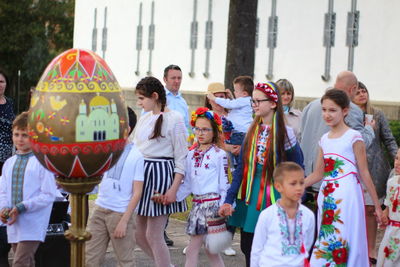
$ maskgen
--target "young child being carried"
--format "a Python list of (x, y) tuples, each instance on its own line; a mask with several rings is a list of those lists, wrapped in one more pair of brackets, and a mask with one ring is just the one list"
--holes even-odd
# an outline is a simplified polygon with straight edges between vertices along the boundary
[[(219, 105), (229, 110), (228, 114), (227, 119), (232, 122), (234, 128), (230, 137), (230, 140), (226, 143), (233, 145), (241, 145), (247, 132), (247, 131), (253, 120), (253, 110), (251, 104), (251, 96), (253, 91), (254, 85), (252, 78), (249, 76), (239, 76), (234, 79), (233, 83), (235, 99), (231, 100), (231, 99), (216, 97), (211, 93), (207, 93), (207, 98), (214, 101)], [(226, 89), (228, 93), (231, 94), (230, 90)]]
[[(100, 266), (104, 258), (110, 239), (118, 262), (118, 266), (134, 266), (134, 250), (135, 246), (134, 231), (134, 222), (133, 213), (141, 197), (144, 177), (144, 160), (142, 155), (133, 143), (128, 143), (118, 161), (114, 166), (105, 173), (99, 188), (99, 192), (94, 211), (89, 221), (88, 230), (92, 233), (92, 237), (86, 244), (86, 267), (95, 267)], [(129, 126), (130, 127), (129, 134), (133, 131), (136, 123), (136, 116), (132, 109), (128, 108)]]
[(387, 191), (386, 198), (384, 203), (386, 208), (383, 212), (383, 223), (387, 226), (384, 236), (379, 248), (377, 263), (376, 267), (393, 267), (400, 266), (400, 148), (397, 152), (394, 162), (394, 175), (390, 177), (387, 183)]
[(53, 202), (57, 194), (56, 185), (54, 175), (43, 167), (33, 154), (27, 129), (28, 125), (28, 112), (24, 112), (17, 116), (12, 125), (12, 136), (13, 142), (17, 150), (16, 154), (7, 160), (4, 164), (0, 184), (0, 215), (1, 221), (7, 225), (7, 233), (8, 241), (11, 245), (14, 253), (14, 257), (12, 266), (35, 266), (34, 255), (40, 243), (44, 241), (48, 226)]
[(276, 167), (273, 174), (274, 182), (275, 187), (281, 195), (281, 199), (260, 213), (255, 230), (251, 253), (251, 267), (271, 266), (306, 266), (308, 262), (308, 252), (313, 244), (315, 220), (313, 212), (306, 207), (300, 204), (300, 201), (305, 189), (304, 182), (304, 172), (300, 165), (293, 162), (283, 162)]
[[(189, 215), (186, 231), (191, 237), (186, 253), (186, 267), (193, 266), (197, 266), (199, 252), (202, 245), (208, 232), (208, 223), (210, 219), (218, 218), (218, 210), (220, 205), (224, 202), (227, 191), (229, 187), (228, 174), (228, 164), (227, 153), (220, 147), (223, 143), (221, 138), (222, 132), (222, 125), (220, 117), (215, 113), (204, 107), (200, 107), (196, 111), (192, 113), (192, 119), (191, 124), (198, 141), (197, 147), (188, 153), (186, 161), (186, 170), (183, 182), (178, 191), (177, 196), (178, 202), (193, 192), (193, 205)], [(212, 254), (207, 248), (206, 253), (210, 261), (210, 266), (225, 266), (220, 254)]]

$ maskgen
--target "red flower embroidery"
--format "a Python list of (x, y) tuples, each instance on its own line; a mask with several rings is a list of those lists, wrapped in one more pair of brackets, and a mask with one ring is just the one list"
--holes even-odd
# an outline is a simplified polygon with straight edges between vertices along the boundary
[[(334, 184), (332, 183), (328, 183), (323, 190), (323, 193), (325, 197), (329, 195), (329, 194), (334, 192), (335, 190)], [(337, 185), (336, 187), (338, 187)]]
[(386, 258), (388, 258), (393, 251), (393, 250), (386, 246), (384, 249), (385, 257)]
[(332, 209), (324, 211), (323, 215), (322, 224), (325, 225), (331, 225), (333, 223), (334, 217), (334, 210), (330, 210)]
[(324, 167), (324, 172), (330, 172), (334, 170), (335, 160), (331, 159), (333, 158), (327, 158), (329, 159), (324, 159), (324, 163), (325, 169)]
[(341, 264), (345, 264), (347, 261), (347, 250), (344, 248), (339, 248), (332, 251), (333, 260), (337, 265)]

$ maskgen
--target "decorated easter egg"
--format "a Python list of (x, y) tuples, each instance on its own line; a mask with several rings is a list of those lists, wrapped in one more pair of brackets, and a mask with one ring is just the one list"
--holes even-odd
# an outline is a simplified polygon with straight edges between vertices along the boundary
[(70, 178), (79, 178), (99, 176), (116, 162), (123, 151), (128, 134), (128, 122), (127, 109), (120, 86), (112, 72), (104, 60), (92, 51), (77, 49), (70, 49), (56, 57), (48, 66), (41, 77), (31, 98), (29, 114), (28, 127), (33, 152), (38, 159), (47, 169), (60, 176)]

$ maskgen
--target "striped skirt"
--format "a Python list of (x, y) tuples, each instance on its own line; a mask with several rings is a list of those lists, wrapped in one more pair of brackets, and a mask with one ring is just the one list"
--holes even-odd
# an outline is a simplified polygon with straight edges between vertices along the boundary
[(145, 158), (144, 163), (144, 178), (143, 191), (141, 199), (138, 206), (137, 213), (138, 215), (147, 216), (156, 216), (165, 215), (178, 212), (183, 212), (187, 210), (186, 202), (184, 200), (180, 202), (175, 202), (168, 205), (164, 205), (153, 202), (151, 199), (155, 191), (161, 194), (165, 194), (171, 186), (173, 182), (174, 176), (174, 163), (173, 159), (155, 159)]

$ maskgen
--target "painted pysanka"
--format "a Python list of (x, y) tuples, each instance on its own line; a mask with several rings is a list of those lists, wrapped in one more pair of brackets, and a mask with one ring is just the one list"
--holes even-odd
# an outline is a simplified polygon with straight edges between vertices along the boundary
[(123, 150), (128, 133), (128, 123), (127, 110), (121, 89), (116, 79), (104, 60), (91, 51), (78, 49), (71, 49), (56, 57), (48, 66), (42, 76), (32, 96), (30, 105), (29, 130), (33, 151), (41, 163), (49, 170), (61, 176), (73, 178), (99, 176), (116, 162)]

